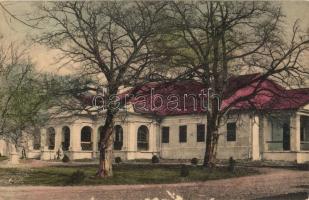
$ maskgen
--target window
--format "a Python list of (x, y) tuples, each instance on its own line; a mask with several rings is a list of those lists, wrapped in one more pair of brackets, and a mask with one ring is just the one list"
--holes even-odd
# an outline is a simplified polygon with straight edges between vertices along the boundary
[(205, 125), (203, 124), (197, 124), (197, 142), (204, 142), (205, 140)]
[(187, 127), (185, 124), (184, 126), (180, 126), (179, 129), (179, 142), (182, 143), (186, 143), (187, 141)]
[(149, 146), (148, 147), (149, 139), (149, 132), (147, 127), (143, 125), (138, 128), (137, 137), (137, 149), (140, 150), (148, 150)]
[(228, 123), (227, 126), (227, 141), (236, 141), (236, 123)]
[(33, 136), (33, 149), (35, 150), (39, 150), (41, 146), (41, 135), (40, 130), (39, 128), (35, 128)]
[(162, 143), (169, 143), (169, 127), (162, 127)]
[(51, 127), (49, 129), (48, 127), (47, 134), (47, 145), (49, 150), (53, 150), (55, 147), (55, 129)]
[(63, 151), (65, 151), (69, 150), (70, 142), (70, 128), (66, 126), (62, 128), (62, 147)]
[(123, 129), (120, 125), (116, 125), (115, 128), (115, 137), (114, 146), (114, 150), (121, 150), (123, 145)]
[(81, 146), (82, 150), (92, 150), (92, 141), (91, 134), (92, 136), (92, 131), (91, 127), (87, 126), (86, 126), (82, 128), (81, 133)]

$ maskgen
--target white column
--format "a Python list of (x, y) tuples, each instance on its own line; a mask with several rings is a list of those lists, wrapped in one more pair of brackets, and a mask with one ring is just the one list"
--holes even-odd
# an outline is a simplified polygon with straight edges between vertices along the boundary
[(80, 151), (81, 149), (81, 129), (80, 125), (76, 124), (74, 124), (70, 127), (71, 129), (70, 146), (70, 150), (73, 151)]
[(54, 150), (57, 151), (58, 151), (59, 147), (60, 148), (62, 140), (62, 127), (60, 126), (56, 127), (55, 128), (55, 146)]
[(129, 135), (128, 128), (128, 124), (129, 123), (125, 122), (122, 124), (123, 132), (123, 145), (122, 149), (123, 151), (127, 151), (128, 149), (128, 133)]
[(136, 125), (134, 123), (130, 122), (128, 124), (128, 135), (127, 133), (128, 137), (127, 136), (128, 140), (128, 151), (136, 151), (137, 147), (136, 134), (137, 136), (136, 129)]
[(46, 128), (42, 128), (40, 129), (41, 139), (41, 148), (43, 151), (48, 149), (46, 142), (47, 138), (47, 132)]
[(149, 133), (149, 145), (150, 143), (149, 149), (150, 151), (155, 152), (157, 151), (156, 144), (156, 125), (155, 123), (151, 123)]
[(300, 150), (300, 115), (297, 113), (292, 116), (291, 115), (290, 122), (290, 139), (291, 151), (299, 152)]
[(264, 147), (263, 151), (266, 152), (264, 151), (268, 151), (269, 147), (268, 149), (268, 145), (267, 141), (270, 141), (270, 137), (271, 133), (270, 124), (267, 116), (263, 116), (263, 135), (264, 143)]
[(98, 151), (98, 141), (99, 143), (98, 138), (98, 134), (99, 136), (98, 129), (100, 127), (95, 127), (93, 128), (92, 126), (92, 137), (93, 147), (93, 151), (96, 152)]
[(255, 115), (252, 119), (252, 138), (251, 136), (252, 142), (252, 160), (260, 160), (260, 156), (259, 143), (259, 124), (260, 126), (259, 120), (259, 116)]

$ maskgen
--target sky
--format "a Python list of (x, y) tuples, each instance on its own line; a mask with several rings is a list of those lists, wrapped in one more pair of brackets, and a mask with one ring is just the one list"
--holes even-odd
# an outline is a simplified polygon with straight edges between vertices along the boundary
[[(30, 28), (19, 22), (8, 15), (0, 8), (0, 34), (5, 42), (11, 42), (13, 41), (19, 44), (25, 45), (28, 50), (31, 59), (36, 65), (40, 71), (50, 72), (54, 72), (62, 74), (70, 73), (70, 67), (63, 67), (59, 68), (59, 64), (56, 64), (55, 61), (58, 55), (58, 51), (49, 49), (43, 46), (35, 45), (31, 44), (29, 37), (34, 34), (38, 31)], [(295, 20), (300, 19), (301, 24), (304, 29), (309, 30), (309, 1), (281, 1), (283, 2), (276, 1), (282, 5), (282, 9), (286, 16), (287, 26), (291, 28)], [(31, 13), (36, 12), (36, 6), (43, 2), (19, 1), (0, 1), (5, 8), (20, 19), (24, 19), (27, 14)], [(306, 59), (304, 62), (309, 66), (309, 60)]]

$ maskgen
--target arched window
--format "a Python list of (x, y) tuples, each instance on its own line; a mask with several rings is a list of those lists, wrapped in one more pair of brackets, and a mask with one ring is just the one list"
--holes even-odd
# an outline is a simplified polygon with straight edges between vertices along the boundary
[(143, 125), (139, 127), (137, 133), (137, 149), (140, 150), (148, 150), (149, 146), (149, 132), (147, 127)]
[(92, 131), (91, 127), (87, 126), (86, 126), (82, 128), (81, 133), (81, 146), (82, 150), (92, 150)]
[(115, 134), (114, 146), (114, 150), (121, 150), (123, 145), (123, 129), (120, 125), (116, 125), (114, 128)]
[(41, 146), (41, 133), (39, 128), (35, 128), (33, 136), (33, 149), (35, 150), (39, 150)]
[(51, 127), (47, 129), (46, 145), (47, 145), (49, 150), (53, 150), (55, 147), (55, 129), (52, 127)]
[(69, 150), (70, 144), (70, 128), (66, 126), (65, 125), (62, 129), (62, 147), (63, 151), (65, 151)]

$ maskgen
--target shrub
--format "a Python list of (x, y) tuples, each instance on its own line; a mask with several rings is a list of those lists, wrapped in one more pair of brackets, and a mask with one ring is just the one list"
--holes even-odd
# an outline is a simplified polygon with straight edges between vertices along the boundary
[(65, 154), (64, 155), (63, 159), (62, 157), (62, 162), (66, 163), (70, 161), (69, 157)]
[(74, 172), (73, 172), (69, 178), (69, 184), (78, 184), (82, 182), (86, 177), (85, 173), (83, 171), (79, 170), (78, 170)]
[(193, 165), (197, 165), (198, 163), (198, 159), (196, 158), (192, 158), (191, 161), (192, 166)]
[(115, 163), (119, 164), (119, 163), (123, 162), (122, 161), (121, 157), (116, 157), (115, 159)]
[(2, 157), (2, 154), (0, 152), (0, 157)]
[(182, 165), (181, 167), (180, 174), (181, 177), (185, 177), (189, 176), (189, 170), (187, 166), (186, 165)]
[(152, 163), (159, 163), (159, 159), (158, 156), (154, 155), (153, 155), (152, 159)]
[(230, 157), (229, 160), (229, 164), (228, 169), (230, 172), (234, 172), (235, 168), (236, 161), (232, 158), (234, 157)]
[(309, 170), (309, 163), (304, 163), (300, 164), (297, 164), (297, 168), (300, 170)]

